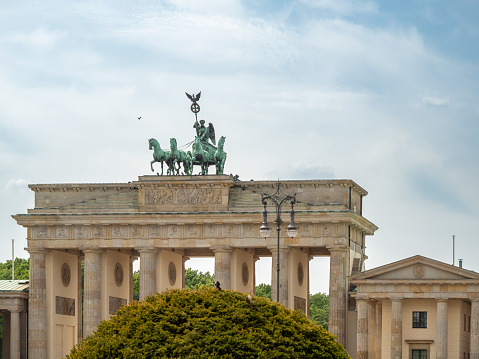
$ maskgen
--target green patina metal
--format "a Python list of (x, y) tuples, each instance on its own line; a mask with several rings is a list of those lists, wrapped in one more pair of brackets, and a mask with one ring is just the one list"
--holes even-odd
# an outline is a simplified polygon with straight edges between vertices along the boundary
[(202, 92), (200, 92), (196, 95), (185, 94), (192, 101), (191, 110), (195, 115), (195, 122), (193, 126), (196, 131), (195, 139), (185, 146), (192, 144), (192, 151), (183, 151), (178, 149), (176, 138), (170, 138), (170, 151), (162, 150), (158, 141), (153, 138), (149, 138), (149, 149), (153, 151), (153, 159), (150, 163), (151, 171), (154, 172), (153, 164), (156, 162), (161, 162), (161, 175), (165, 174), (163, 165), (165, 162), (168, 168), (166, 175), (180, 175), (181, 166), (183, 166), (183, 174), (192, 175), (194, 166), (200, 166), (200, 175), (207, 175), (209, 166), (214, 165), (216, 168), (216, 174), (223, 174), (226, 159), (227, 155), (223, 148), (226, 136), (222, 136), (218, 142), (218, 147), (216, 147), (215, 130), (213, 124), (209, 123), (207, 127), (204, 120), (198, 121), (198, 114), (200, 110), (198, 103)]

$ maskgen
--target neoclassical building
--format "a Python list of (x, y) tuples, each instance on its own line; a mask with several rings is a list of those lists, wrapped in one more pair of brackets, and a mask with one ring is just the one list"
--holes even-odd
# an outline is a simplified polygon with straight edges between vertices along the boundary
[(356, 301), (357, 315), (357, 359), (427, 359), (431, 358), (450, 359), (479, 359), (479, 273), (460, 268), (418, 255), (350, 276), (350, 282), (357, 287), (351, 294)]
[[(100, 322), (114, 314), (120, 306), (132, 301), (132, 282), (133, 262), (140, 258), (140, 299), (168, 288), (184, 287), (185, 262), (191, 257), (215, 257), (214, 276), (223, 288), (253, 293), (255, 286), (255, 261), (262, 256), (272, 256), (272, 297), (276, 298), (276, 267), (278, 243), (275, 237), (261, 238), (259, 234), (263, 209), (261, 193), (272, 194), (276, 188), (276, 181), (241, 181), (226, 175), (208, 176), (142, 176), (136, 181), (127, 183), (41, 184), (29, 186), (35, 194), (35, 208), (12, 217), (27, 230), (27, 250), (30, 254), (30, 277), (28, 346), (29, 358), (60, 358), (69, 352), (74, 345), (93, 332)], [(280, 275), (279, 282), (280, 302), (289, 308), (306, 311), (309, 306), (309, 285), (320, 273), (309, 274), (309, 260), (316, 256), (330, 256), (330, 304), (329, 329), (350, 352), (356, 350), (356, 312), (350, 301), (348, 276), (362, 271), (367, 237), (373, 235), (377, 227), (362, 216), (363, 198), (368, 193), (352, 180), (292, 180), (281, 182), (280, 189), (286, 194), (296, 194), (295, 221), (300, 230), (298, 236), (289, 239), (282, 230), (279, 247)], [(284, 222), (289, 221), (289, 209), (285, 207)], [(84, 266), (84, 284), (81, 279), (82, 262)], [(84, 290), (83, 307), (81, 301)]]

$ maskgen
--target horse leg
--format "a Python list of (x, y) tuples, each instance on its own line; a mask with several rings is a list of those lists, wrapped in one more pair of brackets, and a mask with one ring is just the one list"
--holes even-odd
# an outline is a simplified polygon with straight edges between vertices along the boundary
[(156, 160), (154, 160), (150, 162), (151, 170), (153, 172), (154, 172), (153, 165), (154, 162), (155, 164)]

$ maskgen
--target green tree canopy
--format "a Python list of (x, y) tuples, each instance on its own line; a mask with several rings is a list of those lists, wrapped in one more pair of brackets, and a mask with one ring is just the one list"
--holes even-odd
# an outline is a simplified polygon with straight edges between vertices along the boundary
[(329, 295), (321, 293), (317, 293), (310, 296), (310, 319), (321, 325), (324, 329), (328, 330), (329, 308)]
[(257, 296), (269, 299), (271, 299), (271, 285), (269, 284), (262, 283), (258, 285), (257, 285), (255, 289), (255, 293)]
[[(29, 279), (29, 259), (15, 258), (14, 264), (15, 280)], [(12, 280), (12, 260), (8, 260), (4, 263), (0, 263), (0, 280)]]
[(208, 272), (204, 273), (200, 271), (191, 269), (190, 267), (185, 270), (185, 288), (190, 289), (198, 289), (202, 287), (213, 287), (214, 283), (214, 276)]
[(243, 293), (227, 290), (220, 291), (204, 287), (198, 290), (171, 290), (149, 297), (121, 308), (110, 320), (102, 322), (95, 333), (87, 338), (66, 357), (70, 359), (85, 358), (208, 358), (214, 357), (231, 358), (349, 358), (348, 354), (332, 335), (297, 311), (292, 311), (267, 299), (253, 296), (251, 307), (246, 301)]

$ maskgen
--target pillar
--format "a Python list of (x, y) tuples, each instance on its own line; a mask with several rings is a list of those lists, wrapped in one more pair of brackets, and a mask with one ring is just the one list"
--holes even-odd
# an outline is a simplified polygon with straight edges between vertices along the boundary
[(83, 336), (83, 318), (82, 309), (83, 305), (82, 300), (83, 300), (82, 295), (83, 286), (82, 279), (82, 265), (84, 258), (84, 256), (78, 256), (78, 298), (76, 310), (77, 312), (77, 320), (78, 318), (77, 327), (78, 328), (77, 335), (78, 333), (77, 341), (79, 344), (82, 340)]
[(83, 336), (84, 338), (92, 334), (101, 321), (101, 255), (102, 251), (97, 249), (88, 249), (83, 251), (85, 256), (84, 271), (84, 289)]
[(20, 310), (10, 310), (11, 319), (10, 324), (10, 359), (20, 359)]
[(185, 279), (186, 267), (185, 262), (190, 259), (190, 257), (182, 256), (182, 288), (184, 289), (186, 285), (185, 283)]
[(356, 299), (357, 315), (357, 359), (368, 359), (368, 299)]
[(437, 307), (437, 313), (436, 336), (436, 359), (447, 359), (448, 349), (447, 343), (448, 337), (448, 303), (447, 299), (436, 299)]
[(379, 300), (376, 304), (376, 351), (375, 355), (377, 359), (383, 358), (382, 357), (382, 300)]
[(217, 248), (213, 249), (215, 256), (215, 269), (214, 280), (219, 282), (222, 289), (231, 289), (231, 270), (230, 272), (231, 253), (232, 251), (230, 247), (225, 247), (221, 248)]
[(10, 334), (11, 332), (10, 327), (11, 329), (10, 322), (10, 312), (4, 312), (2, 313), (3, 317), (3, 330), (2, 351), (2, 358), (9, 358), (10, 356)]
[[(290, 248), (285, 246), (280, 246), (279, 251), (279, 302), (287, 308), (289, 308), (288, 297), (288, 259)], [(272, 254), (272, 265), (271, 294), (271, 298), (273, 301), (277, 301), (277, 283), (278, 249), (277, 245), (272, 247), (268, 247)]]
[(47, 318), (46, 295), (46, 272), (45, 261), (46, 251), (42, 249), (28, 249), (30, 256), (29, 292), (29, 324), (28, 335), (29, 359), (47, 359)]
[(471, 323), (470, 346), (470, 359), (479, 359), (479, 298), (471, 298)]
[(391, 359), (402, 359), (402, 299), (391, 299), (392, 304), (391, 317)]
[(140, 254), (140, 277), (139, 300), (143, 300), (146, 296), (150, 296), (156, 294), (156, 258), (157, 250), (153, 248), (143, 248), (138, 250)]
[(329, 320), (328, 329), (332, 334), (337, 336), (338, 342), (345, 346), (346, 344), (346, 325), (347, 303), (347, 247), (343, 245), (329, 246), (330, 256), (330, 273), (329, 296)]
[(381, 359), (376, 356), (376, 303), (378, 303), (374, 300), (369, 300), (368, 303), (368, 359)]
[(133, 262), (138, 259), (138, 258), (134, 256), (130, 256), (129, 259), (129, 303), (131, 303), (134, 299), (133, 295), (134, 289), (134, 277)]

